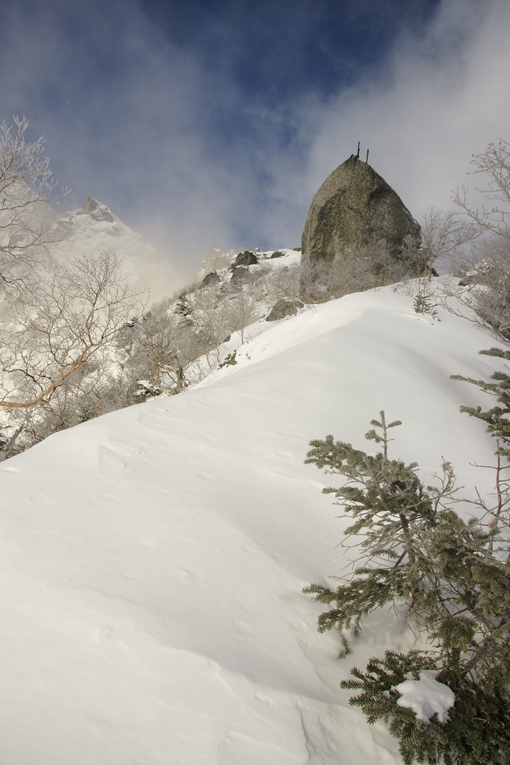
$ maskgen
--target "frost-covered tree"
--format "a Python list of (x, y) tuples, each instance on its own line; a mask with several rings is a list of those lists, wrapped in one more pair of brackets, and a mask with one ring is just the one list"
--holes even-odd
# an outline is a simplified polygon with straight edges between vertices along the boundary
[(65, 267), (51, 261), (38, 270), (38, 280), (22, 281), (17, 286), (17, 296), (8, 321), (4, 321), (0, 334), (0, 415), (8, 431), (3, 440), (13, 448), (13, 434), (17, 433), (16, 440), (37, 428), (45, 434), (104, 412), (101, 398), (107, 388), (113, 362), (109, 355), (113, 352), (116, 336), (123, 325), (141, 312), (142, 304), (139, 296), (132, 293), (121, 274), (121, 261), (113, 251), (106, 251), (95, 257), (84, 257)]
[(28, 120), (14, 118), (14, 126), (0, 125), (0, 289), (2, 293), (0, 339), (0, 421), (3, 458), (57, 430), (111, 409), (111, 367), (107, 355), (122, 324), (140, 310), (139, 301), (126, 286), (120, 272), (120, 261), (113, 252), (104, 252), (96, 257), (88, 256), (73, 263), (55, 262), (50, 247), (64, 238), (65, 233), (54, 214), (53, 207), (64, 195), (57, 192), (42, 138), (34, 142), (26, 140)]
[(14, 118), (14, 125), (9, 127), (4, 121), (0, 126), (0, 285), (4, 287), (28, 276), (27, 265), (37, 254), (62, 237), (62, 233), (57, 229), (51, 206), (62, 199), (62, 194), (56, 193), (56, 184), (49, 166), (49, 160), (44, 157), (44, 142), (42, 137), (34, 142), (26, 141), (25, 136), (29, 123), (25, 117), (21, 119)]
[(241, 344), (244, 344), (244, 331), (246, 327), (256, 321), (261, 315), (260, 308), (257, 307), (256, 300), (244, 290), (234, 295), (225, 303), (226, 326), (230, 332), (239, 332), (241, 340)]
[(225, 292), (217, 294), (215, 290), (203, 289), (198, 292), (193, 301), (193, 313), (186, 317), (186, 321), (190, 324), (200, 341), (210, 369), (214, 369), (213, 360), (219, 364), (220, 352), (220, 347), (232, 331), (229, 315), (230, 311)]
[(455, 202), (463, 211), (476, 228), (491, 235), (510, 241), (510, 143), (501, 139), (497, 144), (491, 142), (484, 152), (472, 157), (471, 163), (474, 167), (473, 174), (483, 176), (483, 182), (481, 187), (476, 187), (473, 191), (485, 198), (486, 202), (475, 206), (471, 201), (471, 193), (469, 189), (458, 189), (454, 197)]
[[(465, 188), (456, 192), (454, 200), (464, 214), (469, 226), (476, 234), (477, 240), (471, 249), (463, 252), (456, 260), (457, 271), (464, 276), (460, 289), (455, 290), (455, 296), (465, 305), (474, 309), (479, 321), (485, 326), (491, 328), (501, 339), (509, 339), (510, 330), (510, 144), (502, 140), (497, 144), (491, 143), (483, 153), (472, 157), (473, 173), (483, 177), (483, 184), (472, 191)], [(484, 201), (476, 206), (472, 201), (473, 191)]]
[(184, 316), (181, 310), (182, 297), (176, 302), (166, 299), (151, 307), (150, 311), (138, 321), (129, 334), (130, 350), (126, 368), (136, 388), (135, 395), (141, 400), (158, 394), (176, 395), (186, 388), (189, 382), (189, 367), (203, 352), (203, 346), (188, 317), (193, 313), (189, 304)]
[(453, 290), (453, 294), (462, 304), (474, 310), (475, 314), (475, 321), (493, 332), (498, 339), (505, 341), (510, 338), (510, 242), (503, 238), (492, 236), (482, 238), (463, 259), (461, 272), (465, 274), (459, 287)]

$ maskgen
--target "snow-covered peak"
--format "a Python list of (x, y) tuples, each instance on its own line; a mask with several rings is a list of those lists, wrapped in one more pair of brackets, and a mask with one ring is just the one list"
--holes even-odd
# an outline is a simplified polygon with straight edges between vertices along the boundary
[(83, 215), (89, 214), (94, 220), (103, 220), (110, 223), (114, 223), (114, 217), (108, 207), (89, 196), (78, 214)]
[(84, 256), (97, 255), (106, 250), (114, 250), (116, 254), (124, 259), (124, 273), (131, 287), (137, 291), (146, 291), (151, 304), (170, 295), (182, 285), (172, 267), (151, 244), (121, 221), (119, 217), (105, 204), (89, 196), (81, 209), (67, 212), (60, 216), (58, 221), (64, 236), (63, 240), (53, 247), (53, 253), (64, 260), (74, 259)]

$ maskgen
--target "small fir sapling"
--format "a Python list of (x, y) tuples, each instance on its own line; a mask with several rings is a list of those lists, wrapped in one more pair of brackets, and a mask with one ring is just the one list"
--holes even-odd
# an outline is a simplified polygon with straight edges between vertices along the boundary
[(415, 297), (413, 301), (413, 306), (415, 313), (423, 314), (427, 314), (433, 317), (437, 316), (436, 304), (432, 303), (430, 295), (423, 292), (419, 292)]
[[(510, 756), (510, 733), (507, 726), (510, 710), (510, 583), (507, 505), (483, 519), (463, 520), (450, 506), (456, 501), (454, 472), (450, 463), (444, 463), (439, 487), (424, 486), (417, 474), (417, 464), (388, 458), (389, 430), (401, 424), (398, 420), (387, 425), (383, 411), (365, 437), (383, 446), (381, 452), (372, 456), (330, 436), (322, 441), (312, 441), (307, 461), (347, 479), (342, 487), (323, 490), (334, 494), (355, 522), (344, 533), (362, 550), (361, 560), (335, 590), (316, 583), (305, 589), (318, 601), (335, 606), (319, 616), (319, 630), (338, 629), (343, 646), (342, 658), (350, 652), (344, 631), (351, 630), (354, 638), (363, 627), (364, 616), (390, 603), (404, 611), (431, 649), (401, 655), (388, 651), (384, 657), (371, 659), (364, 673), (354, 667), (352, 680), (344, 681), (341, 686), (361, 692), (349, 702), (362, 708), (370, 723), (382, 717), (389, 725), (390, 732), (399, 739), (401, 753), (405, 763), (419, 762), (472, 765), (508, 763)], [(398, 705), (397, 686), (407, 678), (418, 681), (421, 670), (434, 670), (437, 681), (450, 687), (456, 699), (446, 722), (440, 722), (435, 714), (427, 725), (411, 710)]]

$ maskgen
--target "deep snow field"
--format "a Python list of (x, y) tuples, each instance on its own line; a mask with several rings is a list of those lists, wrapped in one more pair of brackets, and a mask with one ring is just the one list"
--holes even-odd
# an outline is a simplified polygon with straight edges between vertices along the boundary
[(372, 452), (376, 446), (362, 437), (381, 409), (404, 424), (393, 431), (392, 456), (419, 462), (421, 475), (430, 483), (443, 458), (454, 462), (460, 485), (490, 491), (491, 474), (469, 463), (491, 464), (495, 446), (479, 421), (458, 412), (461, 404), (485, 406), (491, 399), (470, 384), (449, 380), (451, 373), (487, 379), (501, 361), (477, 353), (498, 343), (474, 324), (438, 308), (438, 320), (413, 312), (412, 297), (385, 289), (346, 296), (277, 323), (258, 322), (246, 331), (247, 343), (233, 337), (224, 354), (237, 348), (238, 365), (225, 367), (181, 395), (152, 401), (110, 414), (55, 435), (30, 450), (1, 464), (0, 765), (397, 765), (398, 745), (382, 723), (369, 727), (361, 711), (348, 705), (349, 692), (338, 687), (353, 665), (360, 666), (389, 647), (405, 651), (413, 646), (413, 632), (391, 611), (372, 616), (348, 659), (338, 660), (340, 641), (335, 633), (318, 634), (315, 623), (323, 607), (301, 592), (304, 586), (342, 575), (349, 552), (338, 546), (347, 525), (331, 496), (321, 494), (322, 486), (337, 485), (337, 479), (303, 463), (311, 439), (331, 434)]

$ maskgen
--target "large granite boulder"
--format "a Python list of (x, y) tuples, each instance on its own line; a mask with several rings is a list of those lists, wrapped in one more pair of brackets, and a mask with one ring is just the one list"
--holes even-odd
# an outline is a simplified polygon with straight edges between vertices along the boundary
[(307, 218), (302, 238), (302, 251), (304, 260), (322, 260), (331, 262), (346, 252), (351, 252), (375, 242), (384, 241), (389, 252), (398, 257), (405, 238), (410, 236), (420, 243), (420, 227), (395, 191), (369, 165), (353, 155), (329, 175), (314, 197)]
[(296, 315), (298, 310), (303, 307), (304, 304), (300, 301), (291, 302), (281, 298), (273, 307), (266, 319), (266, 321), (277, 321), (292, 315)]

